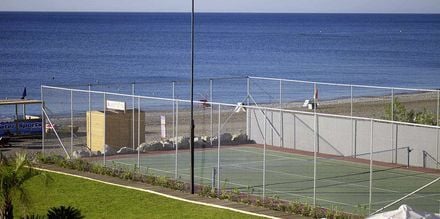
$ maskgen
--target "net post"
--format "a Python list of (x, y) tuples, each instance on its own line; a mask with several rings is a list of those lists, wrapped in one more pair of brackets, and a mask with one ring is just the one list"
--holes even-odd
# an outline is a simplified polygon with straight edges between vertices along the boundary
[(70, 90), (70, 154), (72, 157), (73, 153), (73, 90)]
[(428, 153), (424, 150), (422, 151), (423, 157), (423, 162), (422, 160), (423, 164), (423, 168), (426, 168), (426, 162), (427, 154), (425, 153)]
[(370, 157), (369, 168), (370, 166), (369, 175), (369, 215), (371, 212), (372, 198), (372, 194), (373, 168), (373, 141), (374, 121), (372, 118), (370, 121)]
[(409, 147), (407, 147), (407, 168), (411, 167), (410, 166), (410, 155), (412, 151), (413, 150)]
[(211, 182), (211, 187), (212, 189), (216, 188), (216, 167), (212, 167)]
[(219, 103), (218, 108), (218, 122), (217, 145), (217, 180), (218, 180), (217, 185), (217, 190), (219, 196), (221, 192), (220, 177), (220, 150), (221, 144), (220, 140), (221, 128), (221, 106)]
[(267, 135), (266, 137), (267, 129), (267, 110), (266, 108), (264, 111), (264, 118), (265, 116), (264, 125), (264, 137), (263, 154), (263, 187), (263, 191), (262, 195), (263, 201), (265, 198), (265, 193), (266, 175), (266, 151), (267, 139), (266, 141)]

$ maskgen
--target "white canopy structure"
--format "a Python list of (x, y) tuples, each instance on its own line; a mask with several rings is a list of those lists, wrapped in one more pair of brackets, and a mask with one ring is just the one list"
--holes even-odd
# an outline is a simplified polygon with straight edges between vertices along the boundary
[(414, 210), (409, 206), (404, 204), (405, 205), (402, 205), (396, 210), (380, 213), (367, 217), (369, 219), (440, 219), (440, 214), (434, 214), (426, 212), (418, 212)]

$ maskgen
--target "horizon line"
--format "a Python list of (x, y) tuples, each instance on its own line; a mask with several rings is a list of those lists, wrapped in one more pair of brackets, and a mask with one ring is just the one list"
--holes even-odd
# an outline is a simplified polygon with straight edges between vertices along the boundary
[[(388, 14), (403, 15), (440, 15), (440, 12), (271, 12), (249, 11), (235, 11), (231, 12), (221, 11), (215, 12), (217, 11), (200, 11), (195, 14), (384, 14), (384, 15)], [(24, 11), (16, 10), (0, 10), (0, 13), (140, 13), (163, 13), (186, 14), (192, 12), (180, 11), (127, 11), (95, 10), (47, 10), (49, 11), (41, 10), (28, 10)]]

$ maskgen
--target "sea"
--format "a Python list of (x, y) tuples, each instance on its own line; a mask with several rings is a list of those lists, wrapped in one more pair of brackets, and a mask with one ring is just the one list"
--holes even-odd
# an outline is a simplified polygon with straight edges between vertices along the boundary
[[(238, 102), (246, 93), (246, 76), (256, 76), (339, 83), (438, 89), (440, 85), (440, 15), (428, 14), (279, 14), (257, 13), (197, 13), (195, 17), (195, 60), (194, 65), (195, 99), (207, 99), (209, 95), (209, 79), (213, 79), (213, 100), (223, 102)], [(175, 96), (184, 99), (189, 98), (189, 85), (191, 74), (191, 15), (187, 13), (48, 13), (0, 12), (0, 99), (20, 98), (25, 87), (28, 99), (40, 99), (41, 85), (64, 86), (86, 89), (92, 83), (92, 89), (131, 94), (134, 82), (136, 94), (167, 97), (172, 96), (172, 81), (175, 81)], [(251, 87), (268, 99), (275, 99), (280, 89), (277, 82), (261, 81)], [(282, 88), (295, 87), (285, 99), (301, 99), (305, 94), (311, 96), (310, 86), (285, 83)], [(337, 98), (340, 94), (331, 95), (327, 92), (328, 97)], [(319, 95), (326, 95), (321, 89)]]

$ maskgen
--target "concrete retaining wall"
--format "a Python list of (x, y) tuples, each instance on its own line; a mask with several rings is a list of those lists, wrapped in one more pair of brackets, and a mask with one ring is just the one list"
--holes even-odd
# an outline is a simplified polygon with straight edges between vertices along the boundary
[[(355, 156), (361, 158), (369, 159), (370, 155), (371, 135), (371, 121), (317, 115), (316, 123), (313, 115), (275, 111), (264, 111), (257, 109), (249, 109), (250, 126), (249, 131), (250, 138), (260, 144), (264, 143), (264, 136), (265, 113), (267, 118), (266, 125), (266, 144), (275, 146), (313, 152), (314, 150), (314, 128), (316, 125), (317, 135), (317, 151), (321, 153), (343, 156)], [(395, 124), (373, 121), (373, 160), (406, 165), (408, 161), (408, 150), (404, 147), (409, 147), (414, 150), (410, 153), (410, 165), (422, 167), (424, 162), (423, 150), (439, 161), (439, 129), (435, 128), (399, 124)], [(433, 168), (438, 168), (436, 162), (432, 159), (426, 157), (425, 162), (426, 167)]]

